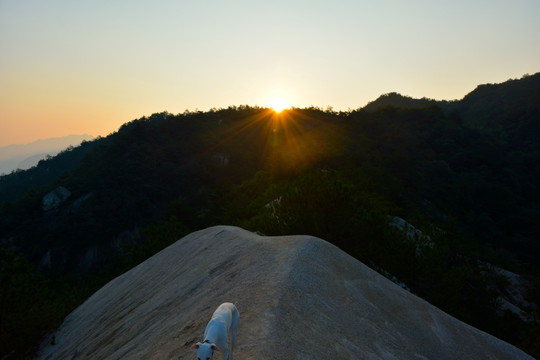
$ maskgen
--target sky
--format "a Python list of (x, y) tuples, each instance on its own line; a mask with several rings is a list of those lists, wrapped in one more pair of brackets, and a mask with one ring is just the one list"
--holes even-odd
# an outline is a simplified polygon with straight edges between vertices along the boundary
[(144, 1), (0, 0), (0, 146), (30, 142), (37, 139), (87, 133), (96, 136), (105, 136), (117, 130), (123, 123), (162, 111), (177, 113), (238, 105), (272, 106), (276, 98), (290, 106), (301, 107), (314, 106), (339, 110), (357, 109), (387, 92), (397, 92), (407, 96), (450, 100), (462, 98), (479, 84), (500, 82), (540, 72), (540, 0), (418, 0), (324, 1), (278, 0), (266, 1), (160, 0)]

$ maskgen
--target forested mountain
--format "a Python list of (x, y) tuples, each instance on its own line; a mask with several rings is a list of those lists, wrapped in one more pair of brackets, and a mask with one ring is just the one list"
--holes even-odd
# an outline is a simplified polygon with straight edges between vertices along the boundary
[(385, 107), (394, 107), (403, 109), (420, 108), (435, 106), (443, 107), (445, 108), (453, 102), (443, 101), (439, 101), (427, 98), (417, 99), (394, 92), (390, 93), (384, 94), (380, 96), (380, 97), (364, 106), (362, 110), (373, 112)]
[[(104, 282), (190, 231), (217, 224), (236, 225), (269, 235), (308, 234), (324, 238), (456, 317), (538, 355), (540, 343), (537, 312), (540, 296), (540, 227), (540, 144), (540, 73), (495, 85), (482, 85), (459, 101), (445, 102), (386, 94), (362, 109), (348, 112), (323, 111), (316, 108), (286, 110), (278, 114), (269, 109), (245, 106), (175, 115), (165, 112), (129, 122), (113, 134), (68, 150), (27, 170), (0, 177), (0, 209), (1, 281), (0, 307), (2, 352), (21, 351), (62, 319), (64, 315)], [(410, 233), (395, 226), (395, 219), (404, 219), (422, 232)], [(520, 300), (510, 297), (511, 280), (520, 278)], [(507, 269), (520, 276), (509, 280)], [(31, 302), (35, 312), (25, 311)], [(56, 202), (55, 194), (63, 194)]]

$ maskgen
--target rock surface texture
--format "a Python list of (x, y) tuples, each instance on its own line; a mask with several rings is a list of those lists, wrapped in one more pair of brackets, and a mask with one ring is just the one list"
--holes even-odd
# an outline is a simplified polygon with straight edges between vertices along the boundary
[(55, 344), (43, 348), (40, 359), (196, 359), (196, 354), (189, 347), (202, 339), (205, 327), (216, 307), (226, 301), (234, 302), (241, 313), (234, 356), (235, 360), (266, 359), (529, 359), (533, 359), (511, 345), (465, 324), (409, 293), (332, 245), (320, 239), (308, 236), (265, 237), (234, 227), (218, 226), (190, 234), (133, 269), (105, 285), (69, 316), (55, 335)]

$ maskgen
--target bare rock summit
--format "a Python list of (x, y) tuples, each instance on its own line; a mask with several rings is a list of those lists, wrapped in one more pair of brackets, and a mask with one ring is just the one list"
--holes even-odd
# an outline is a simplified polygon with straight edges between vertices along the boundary
[(326, 241), (308, 236), (263, 237), (236, 227), (216, 226), (190, 234), (104, 286), (67, 317), (55, 335), (55, 343), (42, 349), (39, 359), (196, 359), (196, 354), (189, 347), (201, 339), (206, 325), (216, 307), (226, 301), (235, 303), (241, 314), (234, 356), (235, 360), (274, 359), (437, 359), (533, 359), (515, 347), (459, 321), (393, 283)]

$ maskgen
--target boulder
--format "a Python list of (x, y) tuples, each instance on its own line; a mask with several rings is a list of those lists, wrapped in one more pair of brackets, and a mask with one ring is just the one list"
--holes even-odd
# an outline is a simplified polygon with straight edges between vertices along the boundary
[(71, 196), (71, 192), (65, 187), (60, 186), (45, 195), (42, 200), (42, 210), (47, 211), (58, 208), (60, 205), (62, 203)]

